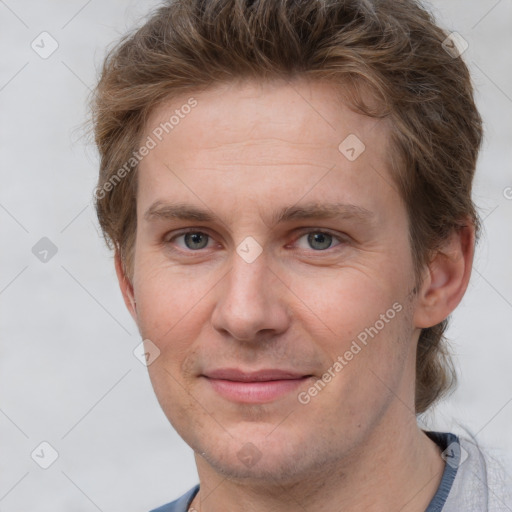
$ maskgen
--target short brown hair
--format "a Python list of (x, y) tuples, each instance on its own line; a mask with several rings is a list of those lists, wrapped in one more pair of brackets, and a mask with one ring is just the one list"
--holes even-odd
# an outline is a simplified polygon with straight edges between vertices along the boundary
[[(148, 116), (160, 103), (180, 94), (197, 92), (212, 85), (241, 79), (268, 80), (273, 78), (327, 80), (340, 85), (351, 84), (352, 107), (364, 115), (389, 119), (392, 128), (391, 141), (394, 180), (408, 211), (411, 249), (418, 277), (438, 246), (450, 234), (468, 222), (473, 222), (478, 239), (479, 218), (471, 198), (472, 181), (482, 137), (482, 122), (474, 102), (469, 72), (462, 59), (448, 52), (442, 44), (449, 34), (436, 25), (432, 15), (414, 0), (176, 0), (166, 2), (153, 13), (141, 28), (126, 36), (107, 54), (92, 104), (94, 133), (101, 160), (96, 200), (97, 215), (107, 242), (119, 252), (127, 273), (131, 276), (136, 228), (136, 162), (132, 157), (139, 146)], [(444, 336), (446, 321), (421, 331), (418, 347), (416, 370), (416, 413), (423, 412), (455, 385), (456, 376), (447, 351)], [(378, 100), (378, 106), (365, 104), (361, 91), (369, 88)]]

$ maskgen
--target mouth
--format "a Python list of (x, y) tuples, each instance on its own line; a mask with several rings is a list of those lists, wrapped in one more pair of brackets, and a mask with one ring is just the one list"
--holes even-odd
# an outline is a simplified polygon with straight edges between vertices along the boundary
[(231, 401), (242, 403), (264, 403), (272, 401), (290, 393), (313, 376), (310, 374), (303, 374), (292, 371), (272, 369), (265, 369), (254, 372), (247, 372), (237, 369), (218, 369), (206, 373), (200, 376), (205, 378), (213, 390), (222, 397)]

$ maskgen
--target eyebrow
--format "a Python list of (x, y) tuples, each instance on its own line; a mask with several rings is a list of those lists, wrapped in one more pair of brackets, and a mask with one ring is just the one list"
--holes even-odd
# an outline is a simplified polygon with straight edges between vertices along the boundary
[[(319, 219), (342, 219), (363, 221), (368, 222), (373, 220), (375, 216), (373, 212), (363, 207), (357, 205), (341, 203), (326, 203), (311, 202), (303, 204), (287, 206), (276, 212), (272, 215), (271, 222), (276, 224), (294, 220)], [(178, 220), (202, 222), (208, 223), (221, 222), (219, 218), (209, 210), (196, 207), (192, 205), (181, 203), (168, 203), (160, 201), (156, 201), (147, 210), (144, 215), (144, 219), (148, 221), (157, 220)]]

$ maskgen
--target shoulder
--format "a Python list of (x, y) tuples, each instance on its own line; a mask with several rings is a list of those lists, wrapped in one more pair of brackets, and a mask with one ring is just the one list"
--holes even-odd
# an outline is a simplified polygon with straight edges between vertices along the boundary
[(460, 457), (458, 461), (457, 473), (443, 511), (449, 512), (462, 510), (469, 511), (478, 511), (495, 512), (510, 511), (512, 506), (512, 474), (510, 464), (506, 459), (504, 454), (494, 449), (478, 443), (474, 436), (459, 435), (458, 439), (460, 446)]
[(199, 489), (199, 484), (188, 491), (178, 499), (172, 502), (155, 509), (154, 509), (149, 512), (187, 512), (189, 506)]

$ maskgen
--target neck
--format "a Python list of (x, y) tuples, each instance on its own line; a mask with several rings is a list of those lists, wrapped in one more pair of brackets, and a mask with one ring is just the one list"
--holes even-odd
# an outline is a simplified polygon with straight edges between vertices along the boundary
[[(294, 512), (299, 508), (321, 512), (336, 509), (344, 512), (394, 510), (405, 512), (424, 512), (438, 488), (444, 469), (444, 462), (440, 455), (441, 449), (418, 428), (415, 415), (408, 412), (405, 419), (402, 413), (400, 422), (390, 409), (387, 417), (394, 420), (383, 421), (362, 444), (344, 456), (333, 466), (317, 469), (306, 475), (298, 476), (295, 481), (285, 483), (269, 478), (266, 482), (228, 479), (215, 471), (206, 460), (196, 454), (196, 461), (200, 482), (200, 491), (190, 508), (199, 512), (216, 512), (239, 509), (249, 512)], [(405, 409), (404, 404), (397, 400), (391, 408)]]

